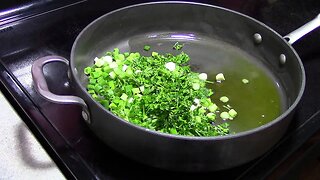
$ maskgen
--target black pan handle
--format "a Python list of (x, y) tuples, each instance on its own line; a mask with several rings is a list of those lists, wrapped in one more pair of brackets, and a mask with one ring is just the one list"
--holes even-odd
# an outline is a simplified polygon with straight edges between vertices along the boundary
[(83, 99), (79, 97), (75, 96), (65, 95), (56, 95), (49, 91), (48, 86), (43, 73), (43, 66), (47, 64), (47, 63), (56, 62), (61, 62), (67, 64), (65, 65), (69, 65), (69, 61), (62, 57), (58, 56), (46, 56), (36, 60), (33, 64), (31, 70), (35, 90), (43, 97), (49, 101), (60, 104), (76, 104), (81, 106), (82, 108), (82, 115), (85, 121), (90, 124), (91, 123), (89, 110), (87, 105)]
[(285, 36), (283, 37), (286, 39), (287, 39), (289, 44), (292, 44), (298, 40), (302, 37), (315, 29), (320, 26), (320, 14), (318, 14), (315, 18), (304, 25), (297, 29)]

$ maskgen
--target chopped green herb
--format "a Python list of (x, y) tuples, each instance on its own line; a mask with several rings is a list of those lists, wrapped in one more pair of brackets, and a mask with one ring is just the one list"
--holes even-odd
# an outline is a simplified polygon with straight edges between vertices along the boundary
[[(146, 128), (165, 133), (190, 136), (219, 136), (229, 134), (229, 126), (227, 122), (221, 124), (215, 123), (219, 107), (210, 99), (214, 92), (206, 87), (207, 77), (207, 73), (201, 73), (193, 72), (188, 64), (189, 60), (189, 56), (182, 52), (176, 56), (171, 54), (161, 54), (152, 51), (151, 56), (142, 56), (139, 52), (121, 53), (119, 49), (115, 48), (112, 52), (107, 52), (105, 56), (95, 58), (95, 62), (92, 66), (84, 68), (84, 73), (89, 77), (87, 88), (89, 94), (106, 108), (116, 115), (132, 123)], [(223, 119), (233, 119), (238, 114), (232, 108), (229, 112), (222, 112), (219, 116)], [(179, 50), (184, 46), (176, 42), (174, 48)], [(143, 50), (151, 50), (146, 45)]]
[(176, 42), (173, 47), (173, 49), (177, 50), (181, 50), (182, 49), (184, 45), (179, 43), (180, 42)]
[(152, 48), (148, 45), (145, 45), (143, 49), (146, 51), (148, 51)]

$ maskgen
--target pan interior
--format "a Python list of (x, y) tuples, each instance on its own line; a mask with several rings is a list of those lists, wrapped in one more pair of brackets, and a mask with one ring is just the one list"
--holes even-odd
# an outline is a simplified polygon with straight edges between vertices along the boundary
[[(144, 55), (150, 55), (152, 51), (175, 54), (180, 53), (172, 49), (174, 43), (179, 42), (184, 44), (183, 51), (189, 55), (191, 59), (190, 64), (194, 71), (207, 73), (210, 80), (214, 80), (216, 74), (222, 72), (227, 79), (222, 83), (216, 83), (211, 87), (215, 93), (213, 99), (218, 105), (222, 105), (218, 99), (222, 96), (230, 97), (230, 103), (238, 113), (237, 118), (230, 122), (231, 131), (238, 133), (258, 127), (273, 120), (283, 113), (287, 112), (288, 108), (292, 106), (300, 92), (304, 77), (299, 63), (295, 54), (283, 40), (269, 28), (245, 16), (219, 8), (208, 6), (184, 3), (158, 4), (149, 4), (121, 9), (105, 15), (88, 25), (80, 34), (74, 44), (71, 56), (71, 67), (81, 88), (81, 93), (85, 91), (87, 81), (86, 76), (83, 72), (84, 68), (93, 64), (93, 59), (98, 56), (102, 56), (105, 52), (118, 48), (123, 52), (139, 52)], [(258, 32), (262, 35), (264, 41), (260, 44), (256, 44), (251, 37)], [(283, 53), (287, 54), (287, 62), (285, 66), (279, 65), (278, 56)], [(143, 50), (144, 45), (151, 45), (151, 50), (147, 52)], [(249, 79), (249, 84), (242, 83), (242, 79)], [(219, 119), (217, 123), (222, 123)]]
[[(168, 53), (176, 54), (182, 51), (186, 53), (190, 56), (190, 64), (192, 69), (200, 73), (204, 72), (208, 74), (208, 80), (215, 81), (215, 77), (217, 73), (223, 73), (226, 79), (221, 83), (217, 83), (207, 86), (213, 89), (214, 93), (212, 100), (220, 107), (230, 104), (238, 112), (238, 116), (232, 121), (229, 120), (231, 132), (237, 133), (255, 128), (267, 123), (279, 116), (284, 111), (287, 106), (285, 102), (283, 89), (274, 74), (262, 61), (250, 55), (241, 49), (230, 44), (217, 39), (200, 34), (188, 32), (150, 32), (125, 38), (111, 43), (103, 44), (104, 50), (100, 49), (96, 51), (91, 52), (90, 62), (93, 63), (94, 57), (101, 56), (107, 51), (111, 51), (117, 47), (123, 52), (139, 52), (143, 55), (150, 56), (152, 51), (158, 52), (163, 54)], [(177, 42), (185, 45), (181, 51), (174, 50), (172, 47)], [(218, 100), (222, 96), (227, 96), (231, 100), (227, 103), (223, 103)], [(143, 51), (144, 45), (151, 45), (151, 51)], [(242, 79), (250, 80), (248, 84), (243, 83)], [(224, 122), (219, 116), (216, 123)]]

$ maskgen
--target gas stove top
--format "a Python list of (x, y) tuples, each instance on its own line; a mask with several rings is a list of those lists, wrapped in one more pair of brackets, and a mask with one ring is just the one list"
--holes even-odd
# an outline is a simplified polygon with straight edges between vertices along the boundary
[[(152, 179), (174, 178), (193, 179), (210, 179), (219, 177), (225, 179), (254, 179), (278, 177), (291, 178), (306, 174), (304, 167), (311, 163), (319, 162), (320, 152), (320, 82), (320, 55), (318, 50), (320, 46), (320, 31), (316, 30), (305, 37), (294, 45), (304, 64), (307, 77), (306, 90), (288, 130), (282, 140), (266, 154), (254, 161), (235, 168), (221, 171), (204, 173), (186, 173), (166, 171), (146, 166), (133, 161), (114, 151), (102, 142), (90, 131), (81, 117), (81, 109), (73, 105), (60, 105), (48, 102), (39, 96), (32, 87), (31, 65), (38, 58), (48, 55), (57, 55), (69, 58), (71, 47), (76, 37), (85, 26), (98, 17), (115, 9), (128, 5), (147, 1), (105, 1), (93, 0), (89, 1), (65, 0), (52, 0), (50, 1), (15, 1), (11, 4), (0, 6), (0, 37), (1, 41), (0, 54), (0, 87), (13, 106), (67, 178), (82, 179)], [(263, 22), (281, 34), (284, 35), (297, 28), (313, 18), (320, 12), (320, 2), (316, 0), (309, 0), (292, 2), (288, 0), (258, 1), (249, 0), (241, 1), (224, 0), (208, 1), (198, 1), (200, 2), (217, 5), (235, 10), (253, 17)], [(51, 91), (57, 94), (73, 94), (73, 88), (67, 77), (67, 67), (59, 63), (53, 63), (44, 67), (44, 73), (46, 77)]]

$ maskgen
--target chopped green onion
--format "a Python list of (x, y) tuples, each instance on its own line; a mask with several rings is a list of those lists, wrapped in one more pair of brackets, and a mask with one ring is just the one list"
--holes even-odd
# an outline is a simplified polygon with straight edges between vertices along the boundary
[(113, 81), (109, 81), (108, 84), (110, 89), (113, 90), (115, 89), (115, 82)]
[(191, 105), (190, 110), (193, 111), (198, 107), (194, 105)]
[(140, 86), (139, 89), (142, 93), (144, 92), (145, 88), (144, 86)]
[(195, 119), (194, 120), (198, 123), (202, 122), (201, 121), (201, 117), (199, 116), (195, 116)]
[(122, 54), (118, 54), (114, 56), (114, 59), (117, 61), (123, 61), (125, 58), (126, 57)]
[(88, 75), (92, 72), (92, 68), (91, 67), (87, 67), (84, 69), (84, 73), (87, 75)]
[(156, 52), (152, 52), (152, 56), (154, 57), (160, 55)]
[(115, 62), (110, 62), (109, 65), (110, 68), (114, 69), (118, 67), (118, 64)]
[(127, 73), (125, 74), (129, 77), (131, 77), (133, 74), (132, 68), (128, 67), (125, 72)]
[(179, 43), (180, 42), (176, 42), (173, 47), (173, 49), (177, 50), (181, 50), (182, 49), (184, 45)]
[(237, 112), (233, 109), (230, 109), (228, 113), (230, 116), (230, 117), (235, 118), (237, 116)]
[(215, 120), (216, 116), (216, 114), (212, 113), (208, 113), (206, 116), (211, 120)]
[(127, 69), (128, 67), (125, 63), (122, 68), (122, 72), (123, 70), (125, 72)]
[(194, 90), (199, 90), (200, 88), (200, 84), (198, 83), (194, 83), (193, 82), (192, 87)]
[(169, 62), (165, 64), (165, 67), (170, 71), (174, 71), (176, 68), (176, 64), (172, 62)]
[(217, 111), (218, 107), (216, 104), (213, 104), (208, 107), (208, 108), (210, 112), (214, 112)]
[(229, 98), (225, 96), (221, 96), (223, 97), (220, 97), (220, 101), (224, 103), (225, 103), (229, 101)]
[(195, 104), (200, 105), (200, 100), (196, 98), (195, 97), (194, 102)]
[(202, 80), (207, 80), (207, 74), (206, 73), (202, 73), (200, 74), (199, 75), (199, 79)]
[(152, 48), (148, 45), (145, 45), (143, 49), (146, 51), (148, 51)]
[(128, 99), (128, 103), (132, 103), (134, 101), (134, 97), (133, 99), (132, 97)]
[(222, 73), (218, 73), (216, 76), (216, 81), (219, 82), (226, 80), (225, 79), (224, 74)]
[(247, 79), (242, 79), (242, 81), (244, 84), (248, 84), (249, 82), (249, 80)]
[(140, 92), (139, 88), (133, 88), (132, 91), (135, 95), (136, 94), (140, 93)]
[(123, 93), (120, 98), (125, 101), (127, 100), (128, 96), (129, 95), (127, 95), (124, 93)]
[(170, 133), (173, 134), (178, 134), (177, 130), (174, 128), (170, 128)]
[(111, 79), (115, 79), (116, 75), (117, 74), (113, 71), (109, 73), (109, 75)]
[(222, 112), (220, 115), (220, 117), (224, 120), (226, 120), (230, 118), (230, 116), (228, 112)]
[(112, 60), (112, 56), (107, 56), (109, 55), (105, 56), (104, 56), (100, 58), (101, 60), (107, 63), (108, 63), (112, 62), (113, 58)]

